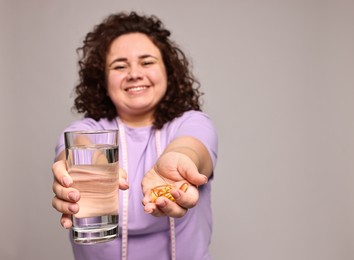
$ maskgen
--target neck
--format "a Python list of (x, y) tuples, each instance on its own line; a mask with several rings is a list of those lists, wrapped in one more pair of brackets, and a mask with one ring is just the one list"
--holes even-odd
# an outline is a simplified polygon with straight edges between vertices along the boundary
[(118, 115), (121, 121), (125, 124), (130, 127), (140, 127), (151, 126), (153, 123), (153, 118), (151, 117), (141, 116), (136, 116), (130, 117), (128, 116)]

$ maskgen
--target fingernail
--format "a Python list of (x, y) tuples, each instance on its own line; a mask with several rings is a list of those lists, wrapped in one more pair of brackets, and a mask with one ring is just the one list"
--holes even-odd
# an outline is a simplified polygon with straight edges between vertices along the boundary
[(79, 209), (77, 204), (69, 204), (68, 209), (73, 213), (77, 213), (78, 209)]
[(70, 228), (69, 225), (70, 224), (66, 221), (65, 220), (62, 224), (62, 226), (66, 229)]
[(66, 177), (63, 177), (63, 183), (68, 187), (72, 184), (72, 180), (68, 177), (64, 176)]
[(208, 183), (208, 177), (205, 176), (205, 180), (204, 184)]
[(123, 185), (127, 185), (125, 186), (129, 187), (129, 185), (128, 181), (124, 179), (123, 181)]
[(153, 212), (152, 209), (144, 209), (144, 212), (148, 214), (151, 214)]
[(68, 196), (68, 197), (70, 200), (75, 202), (78, 201), (79, 197), (79, 196), (75, 191), (74, 193), (73, 191), (69, 193)]
[(176, 190), (174, 190), (172, 195), (175, 200), (178, 200), (181, 196), (180, 191)]

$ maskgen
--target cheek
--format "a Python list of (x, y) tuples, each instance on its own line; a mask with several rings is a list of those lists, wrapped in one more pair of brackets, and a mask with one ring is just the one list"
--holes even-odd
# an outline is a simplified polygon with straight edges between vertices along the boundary
[(155, 72), (151, 74), (151, 78), (153, 78), (154, 82), (160, 85), (162, 87), (160, 88), (166, 89), (167, 87), (167, 76), (165, 72), (163, 71), (155, 71)]
[(115, 92), (118, 88), (119, 90), (120, 84), (121, 86), (122, 77), (121, 77), (117, 75), (110, 74), (109, 76), (108, 74), (106, 81), (107, 79), (107, 86), (108, 92), (110, 92), (114, 90)]

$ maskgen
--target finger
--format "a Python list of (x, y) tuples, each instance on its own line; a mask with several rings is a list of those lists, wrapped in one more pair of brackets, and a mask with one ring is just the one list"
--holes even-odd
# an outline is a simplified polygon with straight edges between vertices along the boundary
[(181, 161), (178, 166), (178, 171), (181, 175), (182, 176), (191, 183), (195, 185), (201, 185), (206, 184), (208, 180), (207, 176), (204, 175), (199, 173), (198, 169), (192, 160), (186, 156)]
[(197, 186), (203, 185), (207, 183), (208, 181), (208, 177), (202, 174), (201, 175), (198, 171), (198, 173), (194, 175), (191, 177), (189, 177), (189, 182)]
[(144, 207), (144, 211), (149, 214), (154, 215), (152, 216), (158, 217), (165, 216), (165, 214), (157, 207), (155, 203), (147, 203)]
[(119, 168), (119, 187), (120, 189), (125, 190), (129, 188), (129, 184), (127, 180), (127, 175), (126, 171), (122, 168)]
[(58, 182), (62, 184), (62, 186), (69, 187), (72, 185), (73, 181), (71, 177), (68, 173), (65, 160), (58, 160), (60, 161), (56, 161), (52, 166), (52, 171), (54, 175), (54, 177)]
[(166, 215), (172, 217), (178, 218), (182, 217), (187, 213), (187, 209), (180, 206), (176, 203), (164, 197), (158, 197), (155, 203), (158, 209)]
[(54, 181), (53, 186), (53, 191), (55, 194), (57, 198), (70, 202), (78, 202), (80, 199), (80, 195), (79, 191), (73, 188), (68, 188), (64, 187), (56, 181)]
[(61, 225), (66, 229), (68, 229), (72, 227), (72, 224), (71, 215), (67, 214), (63, 214), (60, 221)]
[(62, 200), (55, 196), (52, 200), (52, 207), (56, 209), (59, 212), (66, 214), (71, 214), (69, 215), (76, 214), (79, 210), (79, 205), (76, 203), (67, 202)]
[(142, 201), (142, 203), (144, 206), (148, 204), (148, 203), (152, 203), (151, 200), (151, 196), (150, 195), (146, 195), (146, 197), (145, 195)]
[(185, 169), (185, 171), (180, 171), (180, 173), (186, 180), (192, 184), (197, 186), (206, 184), (208, 181), (208, 180), (207, 176), (204, 175), (199, 173), (198, 171), (194, 171), (194, 169), (188, 168), (189, 169)]
[(143, 206), (144, 204), (144, 211), (147, 213), (152, 215), (156, 217), (164, 216), (165, 214), (160, 210), (159, 210), (154, 202), (152, 202), (151, 197), (150, 195), (145, 195), (142, 201)]
[(192, 208), (196, 205), (199, 199), (199, 193), (198, 189), (194, 186), (193, 185), (189, 185), (188, 190), (185, 192), (179, 189), (175, 189), (171, 190), (171, 194), (174, 198), (176, 203), (182, 207), (187, 209)]

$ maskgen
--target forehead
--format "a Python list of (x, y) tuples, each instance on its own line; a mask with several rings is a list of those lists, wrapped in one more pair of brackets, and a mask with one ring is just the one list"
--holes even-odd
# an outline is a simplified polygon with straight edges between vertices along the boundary
[(108, 52), (108, 57), (113, 55), (113, 56), (132, 57), (148, 54), (157, 56), (161, 56), (160, 51), (156, 45), (152, 42), (148, 36), (142, 33), (128, 33), (130, 34), (125, 34), (118, 37), (112, 42)]

